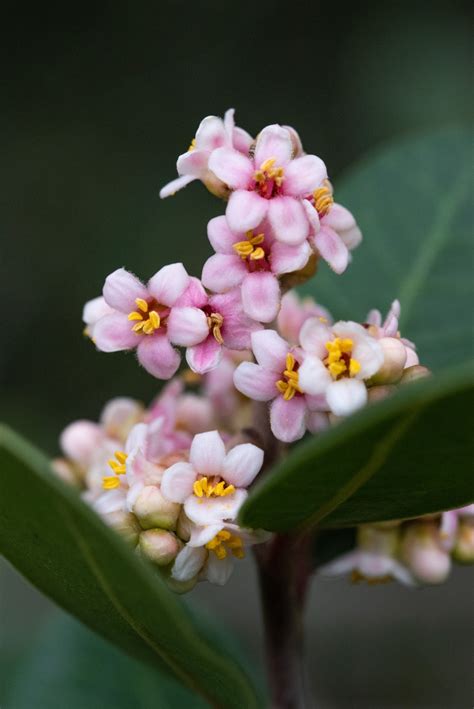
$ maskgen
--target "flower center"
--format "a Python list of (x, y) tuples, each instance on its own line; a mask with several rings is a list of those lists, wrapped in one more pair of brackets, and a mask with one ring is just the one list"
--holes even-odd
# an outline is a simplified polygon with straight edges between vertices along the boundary
[(155, 301), (149, 302), (141, 298), (137, 298), (135, 302), (138, 307), (137, 311), (132, 311), (128, 316), (128, 320), (132, 321), (136, 321), (132, 328), (133, 331), (138, 335), (151, 335), (162, 326), (162, 316), (158, 313), (159, 309), (164, 310), (164, 307), (158, 305)]
[(325, 180), (323, 186), (317, 189), (313, 193), (314, 207), (318, 213), (319, 217), (323, 217), (329, 212), (334, 202), (331, 185), (328, 180)]
[(214, 497), (224, 497), (235, 492), (235, 486), (228, 484), (217, 476), (208, 477), (204, 476), (197, 480), (196, 480), (193, 486), (193, 490), (196, 496), (200, 498), (207, 497), (207, 498)]
[(328, 357), (323, 361), (329, 371), (333, 379), (337, 380), (343, 377), (354, 377), (360, 371), (361, 366), (358, 360), (352, 358), (353, 341), (349, 339), (336, 338), (332, 341), (328, 341), (325, 345), (328, 352)]
[(240, 257), (244, 260), (248, 258), (252, 260), (259, 260), (265, 257), (265, 250), (259, 245), (263, 243), (265, 237), (263, 232), (254, 236), (252, 229), (246, 232), (247, 239), (233, 244), (234, 249)]
[(112, 476), (104, 476), (102, 487), (106, 490), (114, 489), (120, 486), (120, 480), (118, 476), (126, 474), (126, 461), (128, 456), (125, 452), (117, 451), (114, 453), (115, 458), (108, 461), (108, 464), (114, 473)]
[(221, 345), (225, 342), (224, 341), (221, 331), (223, 324), (224, 320), (223, 316), (219, 313), (214, 312), (207, 316), (207, 320), (208, 326), (218, 344)]
[(269, 199), (278, 194), (284, 180), (284, 169), (281, 167), (275, 167), (276, 158), (269, 158), (262, 163), (259, 169), (254, 172), (254, 189), (264, 198)]
[(216, 536), (205, 545), (208, 550), (213, 552), (220, 560), (226, 558), (229, 552), (235, 557), (240, 559), (244, 558), (245, 554), (242, 540), (239, 536), (231, 534), (228, 530), (221, 530)]
[(294, 397), (296, 393), (302, 393), (299, 387), (299, 376), (297, 371), (298, 365), (294, 356), (289, 352), (286, 357), (286, 368), (282, 374), (282, 379), (276, 382), (276, 387), (286, 401), (290, 400)]

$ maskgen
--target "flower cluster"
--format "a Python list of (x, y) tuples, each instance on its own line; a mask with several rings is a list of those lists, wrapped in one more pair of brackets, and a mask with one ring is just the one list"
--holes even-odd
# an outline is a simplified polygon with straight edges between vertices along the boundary
[[(267, 532), (241, 529), (236, 520), (249, 488), (264, 464), (263, 440), (258, 436), (264, 422), (278, 441), (288, 445), (309, 433), (313, 435), (412, 380), (430, 374), (419, 362), (414, 344), (401, 337), (399, 330), (400, 303), (394, 301), (385, 320), (373, 309), (364, 322), (334, 321), (329, 312), (310, 298), (301, 301), (291, 288), (312, 278), (321, 259), (337, 274), (343, 273), (362, 237), (353, 215), (335, 200), (324, 161), (305, 152), (297, 132), (289, 126), (268, 125), (255, 138), (234, 123), (234, 110), (227, 111), (223, 119), (211, 115), (202, 121), (187, 151), (177, 159), (178, 178), (162, 188), (161, 197), (170, 196), (194, 180), (200, 180), (211, 193), (225, 200), (225, 213), (210, 220), (206, 231), (213, 253), (204, 264), (200, 278), (190, 275), (181, 262), (163, 266), (145, 283), (121, 267), (106, 277), (101, 295), (86, 303), (84, 310), (85, 333), (102, 352), (136, 350), (139, 363), (156, 379), (170, 380), (148, 409), (129, 399), (117, 399), (107, 405), (98, 424), (82, 420), (67, 427), (60, 440), (65, 457), (53, 463), (58, 474), (80, 486), (84, 496), (104, 518), (159, 567), (176, 590), (188, 590), (200, 577), (222, 584), (231, 572), (233, 558), (242, 558), (248, 545), (267, 540)], [(360, 530), (358, 549), (326, 570), (350, 570), (370, 578), (388, 574), (408, 583), (409, 579), (430, 580), (422, 561), (424, 545), (449, 560), (449, 554), (470, 555), (467, 513), (461, 511), (453, 517), (417, 521), (389, 527), (365, 527)], [(252, 402), (267, 402), (267, 421), (261, 422), (263, 408)], [(178, 375), (183, 350), (189, 369)], [(449, 548), (443, 536), (449, 526)], [(200, 391), (185, 389), (199, 385)]]

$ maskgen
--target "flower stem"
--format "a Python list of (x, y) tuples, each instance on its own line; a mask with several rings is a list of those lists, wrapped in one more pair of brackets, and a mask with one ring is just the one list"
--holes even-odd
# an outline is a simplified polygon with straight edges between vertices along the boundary
[(304, 658), (303, 617), (304, 607), (310, 574), (309, 537), (280, 534), (264, 545), (255, 548), (259, 574), (260, 588), (265, 634), (265, 644), (272, 709), (307, 709), (313, 705), (309, 693)]

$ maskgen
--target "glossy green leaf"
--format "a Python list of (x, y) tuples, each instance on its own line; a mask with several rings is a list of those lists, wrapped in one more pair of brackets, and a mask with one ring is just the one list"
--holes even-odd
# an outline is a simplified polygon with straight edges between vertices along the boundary
[(238, 663), (230, 654), (221, 652), (212, 642), (208, 642), (201, 626), (194, 621), (181, 599), (169, 591), (162, 580), (144, 563), (81, 501), (77, 495), (51, 473), (48, 459), (8, 428), (2, 427), (0, 431), (0, 551), (18, 570), (47, 595), (94, 630), (136, 658), (157, 667), (161, 672), (170, 673), (210, 703), (228, 707), (258, 707), (259, 702), (252, 685)]
[(317, 437), (313, 437), (293, 450), (254, 490), (241, 511), (241, 520), (244, 525), (281, 531), (300, 526), (352, 526), (361, 523), (411, 517), (462, 506), (471, 502), (474, 496), (472, 486), (474, 379), (472, 367), (467, 365), (402, 387), (394, 396), (366, 408)]
[(370, 309), (377, 308), (385, 312), (393, 299), (398, 298), (402, 306), (401, 329), (403, 335), (415, 341), (423, 363), (436, 370), (462, 362), (472, 356), (473, 344), (470, 335), (472, 324), (471, 305), (474, 295), (472, 226), (474, 222), (472, 192), (472, 136), (468, 129), (450, 128), (428, 135), (400, 141), (370, 155), (336, 184), (335, 199), (353, 211), (363, 232), (364, 240), (353, 254), (353, 260), (342, 277), (332, 273), (326, 265), (322, 264), (316, 277), (307, 283), (303, 289), (329, 308), (336, 319), (351, 319), (363, 321)]

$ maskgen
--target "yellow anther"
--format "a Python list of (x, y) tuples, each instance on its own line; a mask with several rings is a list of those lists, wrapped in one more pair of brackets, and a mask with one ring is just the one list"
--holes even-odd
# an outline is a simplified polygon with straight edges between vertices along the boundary
[(149, 318), (154, 328), (154, 329), (158, 329), (160, 326), (160, 317), (157, 311), (154, 310), (149, 313)]
[(349, 338), (336, 338), (332, 341), (328, 341), (325, 346), (328, 352), (328, 356), (324, 361), (333, 379), (337, 379), (343, 376), (355, 377), (361, 368), (359, 361), (351, 358), (353, 347), (353, 340)]
[(264, 172), (266, 172), (270, 170), (274, 165), (276, 161), (276, 158), (269, 158), (263, 162), (260, 167), (260, 169)]
[(288, 353), (286, 357), (286, 369), (290, 371), (292, 371), (294, 368), (296, 360), (292, 353)]
[(139, 333), (142, 329), (145, 323), (143, 322), (138, 322), (140, 323), (136, 323), (132, 328), (132, 331)]
[(200, 498), (204, 496), (208, 497), (223, 497), (231, 494), (235, 492), (235, 487), (230, 484), (228, 486), (224, 480), (218, 480), (218, 482), (212, 482), (212, 478), (203, 477), (193, 483), (193, 490), (196, 496)]
[(329, 211), (334, 203), (331, 186), (328, 180), (325, 180), (324, 186), (315, 190), (313, 193), (314, 202), (314, 206), (320, 216), (325, 216)]
[(254, 236), (252, 236), (253, 232), (252, 230), (249, 230), (246, 234), (248, 240), (253, 246), (261, 244), (264, 241), (265, 237), (264, 233), (261, 233)]
[(211, 315), (207, 317), (207, 321), (209, 329), (212, 330), (212, 333), (216, 341), (219, 345), (223, 345), (224, 341), (221, 331), (223, 325), (224, 319), (222, 315), (218, 313), (211, 313)]
[(205, 545), (207, 549), (215, 554), (219, 560), (225, 559), (230, 551), (238, 559), (244, 558), (245, 554), (242, 539), (238, 536), (231, 533), (227, 530), (221, 530), (216, 536)]
[(118, 477), (114, 476), (105, 476), (102, 480), (102, 485), (103, 489), (108, 490), (114, 489), (120, 486), (120, 480)]
[(252, 253), (250, 254), (250, 258), (253, 260), (259, 260), (264, 258), (265, 256), (265, 252), (263, 248), (261, 247), (257, 247), (259, 248), (254, 249)]
[(265, 252), (263, 248), (258, 246), (264, 242), (265, 236), (263, 232), (254, 236), (252, 230), (248, 230), (246, 234), (247, 239), (233, 244), (234, 249), (240, 257), (244, 259), (249, 258), (253, 260), (260, 260), (265, 258)]
[(220, 540), (225, 541), (231, 540), (232, 536), (232, 534), (227, 530), (221, 530), (217, 535)]
[(190, 152), (194, 150), (195, 150), (196, 146), (196, 138), (193, 138), (188, 148), (188, 151), (186, 152)]
[(213, 550), (219, 560), (222, 560), (227, 557), (227, 551), (224, 545), (220, 544)]
[(279, 392), (284, 395), (288, 387), (288, 383), (286, 381), (282, 380), (278, 380), (276, 383), (276, 386)]
[(128, 455), (124, 452), (120, 451), (116, 451), (114, 455), (115, 455), (115, 459), (108, 460), (108, 464), (116, 475), (122, 475), (126, 473), (126, 462)]
[(202, 497), (204, 493), (202, 486), (202, 479), (194, 482), (193, 487), (194, 494), (198, 497)]
[(285, 400), (288, 401), (294, 397), (296, 393), (302, 393), (299, 387), (299, 376), (297, 371), (294, 370), (297, 363), (293, 353), (288, 353), (285, 360), (286, 368), (281, 375), (285, 378), (280, 380), (275, 383), (276, 387)]
[(328, 369), (332, 377), (336, 379), (345, 372), (347, 368), (345, 363), (340, 361), (336, 361), (328, 364)]
[(253, 251), (253, 245), (248, 241), (241, 241), (234, 244), (233, 245), (234, 250), (236, 251), (238, 255), (244, 258), (248, 257)]
[(132, 321), (137, 320), (143, 320), (143, 315), (135, 310), (128, 315), (128, 320)]
[(353, 377), (360, 371), (361, 367), (361, 365), (359, 361), (351, 358), (350, 362), (349, 371), (350, 376)]
[(141, 298), (136, 298), (135, 302), (139, 309), (146, 313), (147, 312), (148, 312), (149, 305), (148, 305), (147, 301)]

